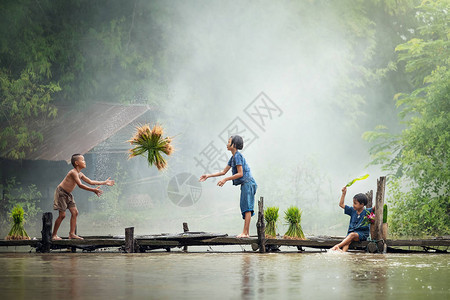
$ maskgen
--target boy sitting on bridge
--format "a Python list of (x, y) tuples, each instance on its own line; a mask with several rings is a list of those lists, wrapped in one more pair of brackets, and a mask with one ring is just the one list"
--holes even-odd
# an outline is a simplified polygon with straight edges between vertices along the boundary
[(340, 243), (331, 248), (331, 250), (344, 251), (344, 252), (348, 251), (349, 245), (354, 241), (365, 241), (369, 236), (370, 232), (369, 223), (365, 219), (366, 215), (372, 212), (373, 208), (364, 209), (366, 204), (367, 206), (368, 199), (366, 195), (361, 193), (357, 194), (353, 197), (353, 206), (351, 207), (344, 204), (347, 187), (343, 187), (342, 190), (342, 194), (340, 200), (339, 206), (344, 209), (344, 213), (350, 216), (350, 220), (347, 235), (344, 240)]

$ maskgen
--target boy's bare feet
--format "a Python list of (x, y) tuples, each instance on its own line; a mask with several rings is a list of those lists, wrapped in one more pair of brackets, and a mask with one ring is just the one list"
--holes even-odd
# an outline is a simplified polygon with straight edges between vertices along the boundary
[(243, 233), (239, 235), (238, 234), (237, 238), (249, 238), (249, 235), (247, 234), (243, 234)]
[(331, 250), (336, 251), (341, 251), (341, 250), (338, 245), (335, 245), (335, 246), (331, 248)]
[(60, 238), (60, 237), (56, 235), (57, 236), (52, 236), (52, 240), (62, 240), (62, 238)]
[(83, 240), (83, 238), (75, 234), (69, 234), (69, 239), (78, 239)]

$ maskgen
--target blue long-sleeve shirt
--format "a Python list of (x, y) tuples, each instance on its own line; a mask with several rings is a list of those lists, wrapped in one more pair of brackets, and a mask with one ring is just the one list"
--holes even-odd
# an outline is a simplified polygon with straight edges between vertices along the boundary
[(366, 215), (371, 213), (373, 208), (369, 208), (365, 209), (359, 214), (357, 212), (354, 208), (347, 205), (345, 205), (344, 213), (350, 216), (350, 220), (348, 229), (348, 233), (357, 231), (369, 233), (370, 229), (368, 223), (367, 225), (363, 224)]

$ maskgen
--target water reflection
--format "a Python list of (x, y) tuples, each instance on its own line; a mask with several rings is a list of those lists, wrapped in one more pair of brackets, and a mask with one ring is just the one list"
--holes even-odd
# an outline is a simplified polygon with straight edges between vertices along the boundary
[(370, 295), (376, 295), (386, 298), (410, 297), (417, 298), (433, 296), (444, 299), (450, 296), (448, 281), (450, 277), (450, 255), (393, 255), (343, 254), (339, 255), (296, 253), (155, 253), (141, 254), (71, 253), (57, 254), (0, 254), (0, 282), (2, 299), (51, 299), (55, 298), (88, 299), (106, 298), (121, 299), (172, 299), (176, 298), (259, 299), (271, 298), (287, 299), (297, 298), (301, 299), (332, 298), (345, 299)]
[(56, 255), (46, 254), (38, 256), (42, 263), (37, 262), (34, 264), (29, 266), (29, 273), (26, 274), (27, 277), (31, 276), (32, 272), (38, 272), (34, 284), (49, 288), (46, 292), (50, 298), (58, 298), (60, 295), (62, 289), (72, 298), (79, 298), (81, 286), (78, 279), (84, 275), (80, 274), (79, 257), (70, 254), (62, 255), (58, 254)]
[(387, 289), (387, 273), (388, 269), (387, 262), (385, 255), (379, 255), (371, 257), (369, 256), (359, 257), (355, 259), (354, 263), (351, 264), (351, 278), (357, 286), (363, 286), (372, 293), (376, 293), (380, 295), (384, 294)]
[(254, 288), (254, 275), (252, 271), (256, 268), (253, 265), (253, 261), (249, 254), (242, 256), (242, 264), (241, 262), (242, 269), (241, 273), (242, 275), (242, 289), (241, 287), (242, 294), (241, 294), (243, 299), (249, 299), (249, 297), (253, 295)]

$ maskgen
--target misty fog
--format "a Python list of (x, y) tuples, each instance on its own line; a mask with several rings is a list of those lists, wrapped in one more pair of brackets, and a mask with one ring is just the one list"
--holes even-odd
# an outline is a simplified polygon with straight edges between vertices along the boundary
[[(169, 64), (173, 69), (173, 77), (169, 85), (170, 100), (162, 109), (172, 117), (171, 121), (161, 120), (169, 135), (176, 135), (175, 144), (181, 145), (169, 160), (169, 176), (186, 171), (198, 177), (206, 171), (194, 160), (212, 142), (230, 157), (225, 144), (219, 136), (237, 116), (258, 136), (243, 152), (258, 185), (257, 198), (264, 197), (266, 206), (280, 206), (280, 220), (286, 207), (297, 204), (304, 211), (303, 224), (306, 234), (329, 234), (346, 231), (346, 218), (337, 231), (332, 229), (344, 212), (337, 206), (341, 188), (353, 178), (369, 172), (370, 178), (349, 188), (347, 202), (356, 193), (376, 189), (376, 178), (382, 174), (378, 168), (366, 168), (370, 159), (367, 152), (368, 146), (360, 137), (363, 132), (371, 129), (362, 119), (370, 117), (382, 121), (383, 115), (369, 110), (366, 115), (357, 115), (352, 104), (337, 96), (341, 94), (340, 83), (343, 77), (352, 76), (352, 70), (346, 69), (348, 61), (354, 59), (355, 52), (345, 38), (345, 34), (335, 27), (341, 17), (332, 11), (297, 11), (295, 3), (266, 1), (241, 3), (221, 2), (182, 2), (172, 7), (177, 18), (175, 27), (170, 28), (167, 43)], [(228, 182), (221, 188), (216, 186), (217, 180), (201, 182), (202, 196), (192, 207), (181, 208), (168, 203), (170, 212), (167, 220), (157, 224), (170, 231), (180, 230), (182, 221), (189, 222), (191, 230), (237, 232), (243, 227), (239, 212), (239, 189)], [(262, 91), (281, 109), (266, 119), (264, 131), (247, 116), (244, 110)], [(336, 218), (324, 218), (319, 232), (314, 232), (313, 225), (307, 221), (316, 222), (317, 215), (324, 209)], [(220, 169), (210, 170), (216, 172), (222, 170), (227, 163), (222, 161)], [(252, 229), (254, 233), (256, 218), (252, 218)], [(286, 230), (280, 222), (280, 234)]]
[[(179, 173), (192, 174), (197, 179), (207, 171), (197, 161), (211, 142), (227, 158), (210, 167), (209, 172), (222, 171), (231, 155), (223, 139), (233, 121), (245, 123), (244, 139), (251, 137), (251, 143), (245, 144), (242, 152), (258, 185), (255, 201), (255, 213), (257, 213), (257, 199), (264, 197), (265, 207), (277, 206), (281, 209), (277, 233), (284, 234), (287, 228), (283, 222), (284, 210), (294, 204), (303, 210), (302, 226), (306, 235), (344, 235), (349, 222), (338, 205), (342, 187), (352, 179), (367, 173), (371, 176), (348, 189), (346, 204), (350, 204), (353, 194), (376, 189), (376, 179), (383, 174), (378, 167), (366, 167), (370, 161), (369, 146), (361, 137), (362, 133), (373, 128), (377, 124), (388, 123), (390, 115), (372, 110), (363, 99), (345, 96), (350, 92), (341, 89), (345, 80), (358, 81), (360, 75), (351, 68), (351, 61), (367, 62), (367, 44), (358, 49), (348, 38), (349, 34), (341, 23), (342, 13), (329, 5), (329, 10), (319, 10), (312, 0), (302, 6), (293, 1), (180, 1), (167, 3), (166, 11), (169, 21), (162, 25), (165, 38), (162, 42), (167, 50), (165, 59), (169, 70), (167, 90), (159, 108), (161, 114), (155, 119), (145, 120), (151, 124), (160, 123), (165, 129), (165, 134), (174, 137), (175, 152), (168, 159), (168, 169), (160, 173), (148, 165), (144, 156), (128, 160), (126, 154), (115, 156), (102, 155), (94, 177), (100, 181), (115, 175), (99, 171), (103, 162), (115, 165), (118, 161), (128, 174), (144, 174), (149, 177), (160, 178), (159, 188), (166, 190), (171, 179)], [(243, 225), (239, 207), (239, 188), (227, 182), (224, 187), (216, 186), (218, 180), (209, 179), (199, 184), (201, 195), (194, 204), (184, 207), (174, 204), (167, 195), (155, 190), (154, 185), (140, 186), (141, 193), (146, 193), (155, 203), (147, 210), (135, 209), (134, 215), (147, 214), (138, 224), (133, 222), (133, 214), (127, 214), (119, 208), (114, 215), (118, 219), (127, 219), (119, 225), (135, 226), (135, 234), (182, 232), (182, 222), (188, 222), (190, 230), (239, 234)], [(123, 234), (123, 227), (92, 228), (92, 219), (84, 218), (81, 208), (78, 222), (79, 234)], [(262, 119), (247, 114), (262, 94), (276, 110), (270, 111), (260, 109)], [(118, 199), (119, 203), (133, 192), (134, 186), (124, 178), (113, 178), (124, 182), (122, 194)], [(74, 194), (77, 201), (98, 201), (90, 193), (77, 189)], [(256, 217), (252, 217), (250, 235), (256, 234)], [(66, 232), (69, 225), (66, 217), (59, 232)], [(262, 127), (254, 120), (265, 120)], [(148, 28), (136, 28), (145, 33)], [(189, 188), (183, 187), (183, 192), (189, 193)]]

